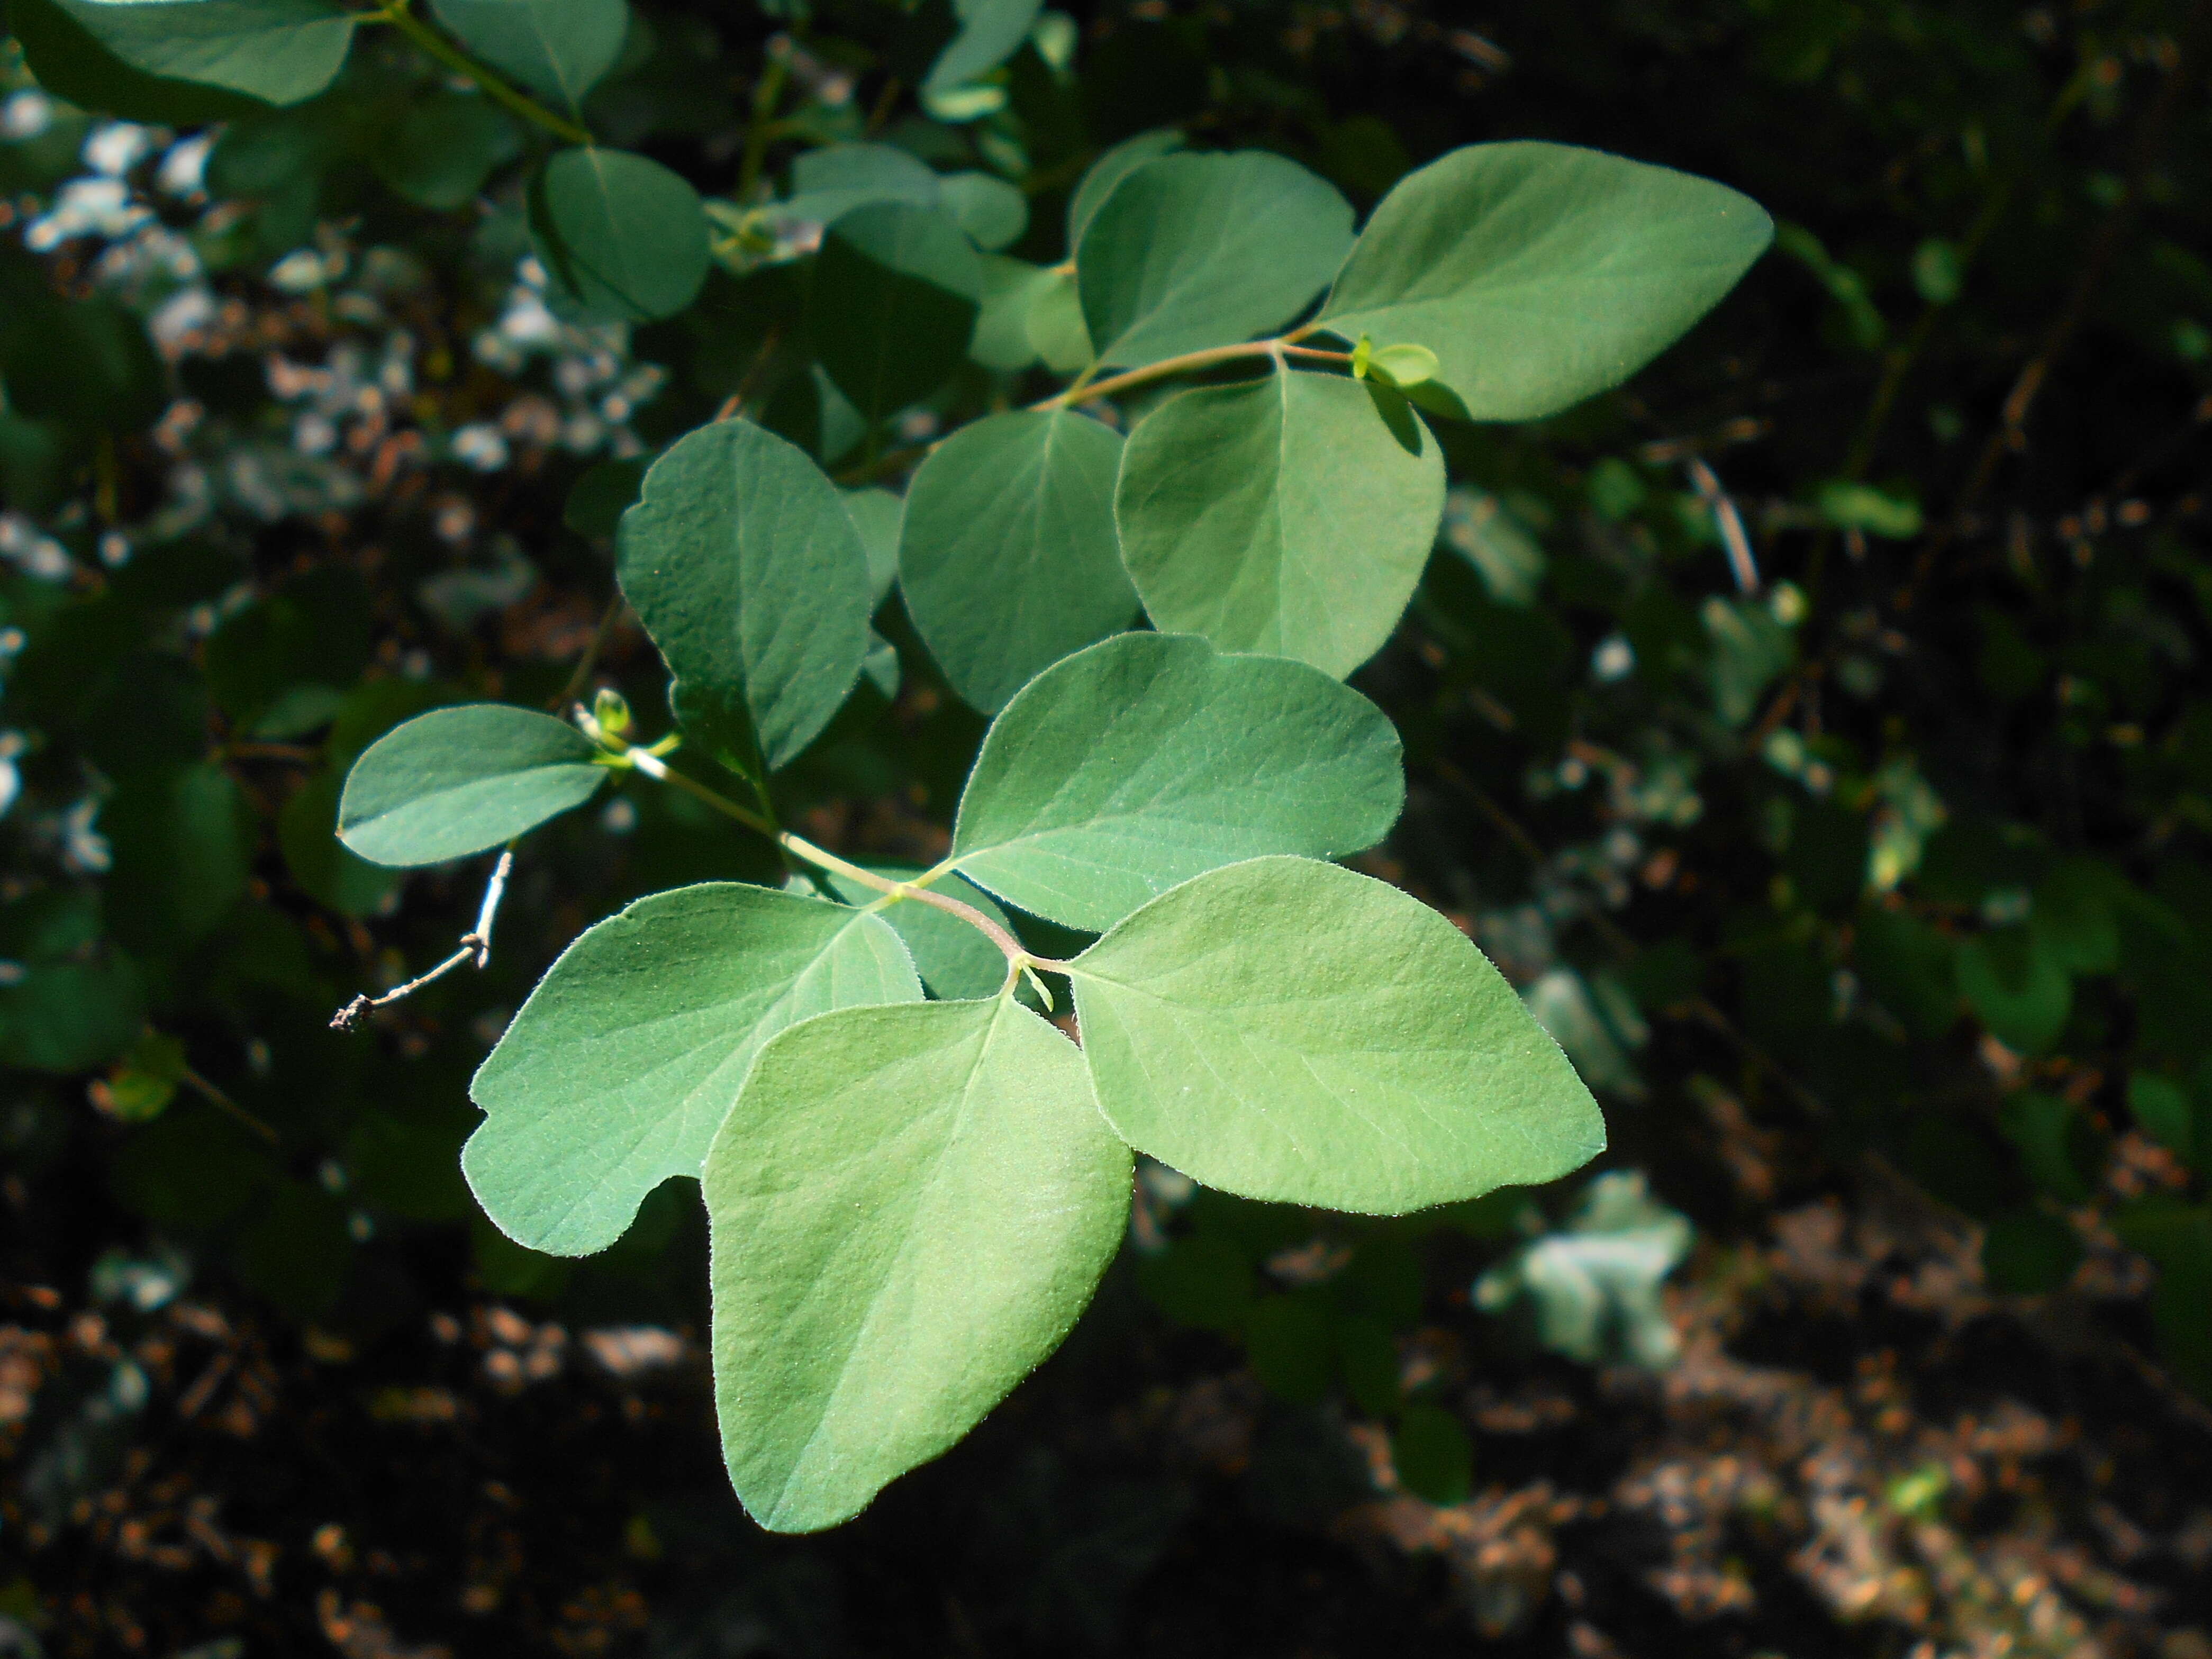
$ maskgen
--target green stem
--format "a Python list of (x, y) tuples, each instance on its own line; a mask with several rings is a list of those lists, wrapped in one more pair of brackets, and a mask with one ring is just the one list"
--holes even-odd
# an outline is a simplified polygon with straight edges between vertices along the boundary
[[(580, 716), (585, 731), (620, 763), (678, 789), (767, 838), (784, 852), (893, 900), (913, 899), (952, 915), (982, 932), (1007, 959), (1010, 973), (1028, 966), (1066, 972), (1066, 963), (1031, 955), (1010, 932), (977, 909), (915, 882), (894, 880), (845, 860), (792, 832), (777, 828), (771, 820), (666, 765), (657, 756), (599, 727), (587, 714)], [(923, 881), (934, 879), (945, 866), (925, 873)]]
[(590, 131), (544, 107), (448, 40), (441, 33), (411, 13), (409, 0), (388, 0), (388, 3), (370, 15), (369, 21), (388, 21), (428, 57), (477, 84), (487, 94), (518, 115), (572, 144), (588, 145), (593, 142)]
[(1062, 409), (1089, 399), (1109, 396), (1155, 381), (1229, 362), (1265, 357), (1280, 362), (1289, 357), (1348, 366), (1351, 354), (1296, 346), (1293, 335), (1206, 349), (1165, 359), (1153, 364), (1093, 382), (1089, 377), (1096, 369), (1088, 370), (1061, 392), (1030, 406), (1037, 410)]
[(787, 59), (781, 56), (770, 56), (755, 89), (752, 109), (735, 198), (740, 203), (750, 203), (758, 183), (773, 131), (775, 109), (780, 100), (788, 70)]

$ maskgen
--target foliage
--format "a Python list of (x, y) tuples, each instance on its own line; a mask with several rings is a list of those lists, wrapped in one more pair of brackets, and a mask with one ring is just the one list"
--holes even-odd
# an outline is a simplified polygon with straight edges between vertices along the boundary
[[(468, 1218), (454, 1155), (469, 1140), (478, 1280), (504, 1295), (651, 1296), (650, 1253), (550, 1261), (611, 1243), (665, 1176), (709, 1171), (720, 1364), (751, 1377), (793, 1273), (836, 1285), (809, 1313), (854, 1368), (726, 1407), (741, 1495), (777, 1524), (823, 1525), (954, 1438), (1062, 1335), (1107, 1256), (1102, 1185), (1132, 1146), (1217, 1188), (1150, 1239), (1142, 1278), (1170, 1316), (1232, 1336), (1285, 1398), (1341, 1389), (1453, 1491), (1451, 1437), (1388, 1376), (1404, 1305), (1261, 1290), (1278, 1240), (1222, 1194), (1388, 1214), (1565, 1173), (1596, 1148), (1594, 1113), (1522, 1004), (1609, 1103), (1615, 1139), (1670, 1188), (1662, 1115), (1712, 1079), (1973, 1218), (1994, 1289), (2051, 1295), (2092, 1250), (2140, 1252), (2154, 1288), (2107, 1316), (2191, 1388), (2208, 1382), (2207, 714), (2200, 678), (2212, 608), (2187, 462), (2207, 359), (2201, 109), (2158, 95), (2197, 73), (2175, 7), (2042, 27), (1899, 8), (1669, 7), (1645, 42), (1677, 78), (1664, 129), (1577, 82), (1577, 125), (1510, 103), (1477, 136), (1430, 105), (1284, 93), (1241, 24), (1119, 17), (1079, 38), (1018, 7), (833, 7), (791, 27), (502, 2), (366, 12), (192, 0), (167, 33), (106, 0), (15, 0), (10, 25), (47, 90), (136, 123), (227, 123), (197, 152), (212, 200), (151, 177), (159, 137), (45, 104), (0, 155), (28, 228), (0, 263), (12, 801), (0, 1040), (32, 1089), (21, 1144), (96, 1132), (120, 1201), (303, 1318), (374, 1328), (366, 1284), (392, 1237)], [(1680, 1240), (1655, 1220), (1631, 1271), (1578, 1279), (1624, 1334), (1537, 1334), (1572, 1352), (1660, 1355), (1652, 1297)], [(904, 1248), (943, 1249), (961, 1212), (1006, 1289), (988, 1333)], [(330, 1007), (405, 981), (456, 914), (473, 941), (368, 1040), (320, 1030)], [(872, 1212), (869, 1261), (834, 1264), (772, 1172)], [(1302, 1220), (1368, 1258), (1461, 1224), (1496, 1254), (1504, 1228), (1431, 1218)], [(1614, 1230), (1583, 1219), (1492, 1266), (1498, 1304)], [(493, 852), (541, 825), (519, 852), (497, 951), (474, 872), (392, 872)], [(867, 1308), (907, 1298), (943, 1369), (894, 1374)], [(1784, 220), (1779, 252), (1687, 346), (1616, 390), (1741, 278), (1765, 238), (1755, 197)], [(850, 1413), (911, 1414), (909, 1435), (830, 1472)], [(1543, 1127), (1514, 1158), (1453, 1131), (1492, 1109)], [(1059, 1221), (1005, 1201), (1008, 1171), (1070, 1182)], [(848, 845), (833, 806), (898, 801), (898, 832)], [(617, 578), (667, 672), (596, 617)], [(1878, 188), (1806, 162), (1814, 154), (1907, 155)], [(243, 295), (289, 331), (256, 337), (222, 308)], [(84, 1074), (109, 1122), (62, 1129)], [(520, 1004), (476, 1085), (477, 1125), (458, 1083)], [(1684, 43), (1705, 29), (1730, 42), (1726, 76)], [(1041, 1023), (1073, 1000), (1084, 1048)], [(954, 1079), (994, 1109), (946, 1115)], [(1572, 57), (1531, 23), (1529, 61)]]

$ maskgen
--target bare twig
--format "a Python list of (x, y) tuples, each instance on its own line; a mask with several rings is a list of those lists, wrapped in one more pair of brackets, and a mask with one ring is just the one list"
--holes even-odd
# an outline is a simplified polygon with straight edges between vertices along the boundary
[(220, 1088), (188, 1065), (182, 1069), (180, 1080), (210, 1103), (236, 1119), (254, 1133), (272, 1145), (277, 1144), (279, 1138), (276, 1131), (264, 1121), (241, 1106)]
[(1696, 491), (1711, 513), (1726, 550), (1733, 578), (1741, 593), (1748, 596), (1759, 592), (1760, 579), (1747, 535), (1738, 509), (1706, 461), (1693, 453), (1686, 459), (1686, 465)]
[(487, 885), (475, 927), (462, 937), (454, 952), (423, 974), (379, 996), (359, 994), (333, 1016), (329, 1024), (334, 1030), (352, 1031), (369, 1012), (396, 1003), (470, 961), (480, 970), (489, 964), (493, 925), (514, 861), (513, 845), (502, 850)]

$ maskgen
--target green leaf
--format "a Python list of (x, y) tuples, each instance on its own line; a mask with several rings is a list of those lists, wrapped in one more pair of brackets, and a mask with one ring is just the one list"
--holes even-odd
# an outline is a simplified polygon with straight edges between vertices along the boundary
[(1119, 185), (1133, 172), (1147, 162), (1181, 149), (1186, 139), (1177, 129), (1165, 128), (1142, 131), (1103, 151), (1085, 172), (1068, 202), (1066, 245), (1071, 252), (1079, 246), (1086, 226)]
[(712, 1241), (713, 1356), (725, 1456), (740, 1500), (762, 1526), (783, 1533), (821, 1529), (854, 1516), (893, 1478), (946, 1450), (1061, 1342), (1119, 1245), (1130, 1198), (1131, 1159), (1094, 1110), (1079, 1051), (1038, 1017), (1006, 999), (845, 1011), (799, 1025), (765, 1047), (708, 1156), (704, 1183)]
[(959, 226), (945, 212), (906, 203), (881, 203), (854, 210), (837, 220), (823, 238), (809, 295), (809, 325), (822, 366), (866, 419), (876, 422), (938, 389), (967, 355), (984, 288), (980, 256)]
[(1100, 422), (1067, 410), (1001, 412), (962, 428), (926, 459), (909, 486), (900, 553), (900, 576), (908, 615), (957, 693), (975, 708), (994, 713), (1034, 676), (1064, 656), (1127, 625), (1138, 600), (1122, 565), (1114, 526), (1114, 487), (1124, 441)]
[(1426, 345), (1438, 356), (1441, 375), (1478, 420), (1523, 420), (1553, 413), (1620, 382), (1678, 337), (1730, 289), (1771, 239), (1771, 221), (1748, 198), (1711, 181), (1595, 151), (1535, 142), (1472, 145), (1452, 152), (1401, 180), (1372, 214), (1320, 314), (1322, 325), (1349, 342), (1360, 335)]
[(2136, 1072), (2128, 1080), (2128, 1102), (2132, 1116), (2146, 1135), (2173, 1152), (2185, 1164), (2192, 1164), (2197, 1158), (2195, 1113), (2189, 1092), (2172, 1081), (2152, 1073)]
[(1499, 1186), (1549, 1182), (1584, 1164), (1604, 1146), (1604, 1123), (1589, 1093), (1501, 975), (1449, 921), (1396, 889), (1334, 864), (1268, 856), (1198, 876), (1133, 913), (1076, 959), (1070, 969), (1085, 1050), (1101, 1109), (1125, 1141), (1209, 1187), (1252, 1198), (1389, 1215), (1479, 1195)]
[(1042, 9), (1043, 0), (952, 0), (960, 31), (933, 61), (921, 85), (924, 94), (942, 94), (988, 73), (1020, 49)]
[(945, 175), (939, 181), (942, 205), (981, 249), (1000, 250), (1019, 240), (1028, 226), (1027, 199), (1018, 187), (994, 175), (973, 170)]
[(342, 781), (335, 772), (324, 769), (307, 781), (285, 803), (278, 816), (277, 840), (287, 866), (295, 882), (312, 899), (344, 915), (367, 915), (379, 909), (401, 880), (389, 869), (369, 863), (345, 847), (334, 834)]
[(109, 54), (144, 75), (216, 88), (279, 106), (298, 103), (322, 91), (335, 78), (345, 58), (359, 15), (325, 0), (55, 0), (56, 6)]
[(908, 152), (889, 144), (855, 143), (804, 152), (792, 162), (792, 191), (786, 201), (768, 204), (765, 210), (771, 222), (828, 225), (858, 208), (884, 203), (905, 203), (923, 207), (936, 207), (942, 198), (943, 183), (929, 166)]
[(1200, 633), (1224, 651), (1261, 651), (1294, 657), (1340, 677), (1364, 663), (1389, 637), (1425, 569), (1442, 514), (1446, 474), (1439, 447), (1417, 420), (1409, 421), (1419, 453), (1410, 453), (1376, 412), (1368, 386), (1352, 380), (1303, 372), (1280, 372), (1260, 380), (1182, 392), (1139, 424), (1127, 443), (1115, 503), (1124, 559), (1148, 613), (1161, 629)]
[(1037, 360), (1038, 351), (1030, 335), (1030, 313), (1041, 294), (1061, 280), (1054, 270), (1014, 258), (988, 253), (981, 261), (983, 283), (979, 312), (969, 350), (971, 360), (987, 368), (1011, 373), (1024, 368)]
[(1047, 279), (1031, 291), (1026, 328), (1029, 340), (1036, 356), (1055, 374), (1072, 374), (1091, 365), (1095, 356), (1082, 309), (1077, 282), (1073, 273), (1062, 268), (1046, 271)]
[(1174, 155), (1144, 161), (1115, 185), (1085, 224), (1074, 252), (1083, 313), (1101, 362), (1133, 368), (1196, 349), (1239, 342), (1290, 320), (1329, 281), (1351, 243), (1352, 211), (1334, 186), (1279, 155), (1255, 152)]
[(1320, 857), (1359, 850), (1380, 840), (1397, 817), (1405, 793), (1399, 739), (1387, 718), (1364, 697), (1310, 667), (1276, 657), (1220, 655), (1196, 637), (1135, 633), (1117, 636), (1061, 661), (1018, 693), (988, 732), (960, 803), (952, 851), (963, 874), (1018, 907), (1068, 927), (1102, 931), (1181, 881), (1219, 866), (1273, 852)]
[(2072, 1006), (2070, 978), (2063, 966), (2031, 927), (2012, 924), (1970, 937), (1960, 944), (1955, 959), (1958, 981), (1974, 1012), (2002, 1042), (2023, 1054), (2038, 1054), (2051, 1046), (2064, 1027)]
[(194, 82), (147, 74), (116, 56), (74, 15), (75, 8), (57, 0), (10, 0), (6, 10), (7, 25), (22, 51), (26, 63), (44, 89), (84, 110), (105, 112), (130, 120), (185, 125), (242, 115), (266, 106), (258, 100)]
[(210, 933), (247, 892), (257, 835), (252, 810), (239, 784), (218, 764), (204, 763), (190, 767), (139, 775), (119, 790), (100, 815), (100, 828), (112, 843), (113, 866), (108, 882), (108, 927), (114, 936), (133, 951), (166, 950), (188, 945)]
[(842, 495), (802, 451), (748, 421), (720, 421), (688, 434), (653, 462), (639, 501), (623, 517), (618, 536), (620, 584), (677, 680), (678, 713), (687, 723), (715, 711), (749, 721), (767, 764), (773, 769), (796, 757), (843, 705), (867, 650), (873, 600), (866, 551)]
[(844, 492), (845, 506), (861, 541), (866, 556), (873, 603), (879, 605), (896, 580), (898, 555), (906, 503), (903, 498), (881, 487), (868, 487)]
[(584, 1255), (610, 1245), (629, 1224), (647, 1194), (672, 1175), (698, 1176), (714, 1134), (731, 1109), (756, 1053), (775, 1034), (812, 1015), (862, 1004), (919, 1001), (922, 990), (905, 948), (882, 919), (836, 903), (737, 884), (715, 882), (640, 899), (581, 934), (548, 971), (471, 1082), (471, 1096), (487, 1115), (464, 1149), (463, 1170), (486, 1212), (507, 1237), (534, 1249), (561, 1255)]
[(2212, 1304), (2212, 1205), (2185, 1206), (2172, 1199), (2148, 1199), (2126, 1207), (2115, 1218), (2116, 1228), (2125, 1243), (2150, 1259), (2160, 1274), (2152, 1297), (2152, 1310), (2162, 1356), (2178, 1377), (2203, 1400), (2212, 1401), (2212, 1322), (2205, 1312)]
[(611, 68), (620, 52), (629, 19), (624, 0), (430, 0), (434, 17), (477, 57), (572, 115), (580, 115), (584, 97)]
[(477, 704), (430, 711), (397, 727), (367, 749), (348, 775), (337, 812), (338, 836), (356, 854), (375, 864), (396, 867), (438, 864), (491, 849), (585, 802), (606, 779), (606, 769), (590, 763), (595, 750), (574, 727), (543, 714), (501, 704)]
[(1433, 1504), (1453, 1504), (1465, 1501), (1471, 1489), (1473, 1452), (1472, 1441), (1459, 1419), (1438, 1406), (1416, 1405), (1405, 1410), (1392, 1439), (1393, 1461), (1401, 1486)]
[(524, 140), (513, 118), (489, 99), (478, 94), (438, 91), (411, 104), (390, 132), (389, 140), (373, 148), (369, 161), (380, 179), (404, 200), (434, 210), (454, 210), (471, 204), (493, 172), (520, 153)]
[(709, 261), (707, 223), (699, 198), (689, 183), (656, 161), (625, 151), (592, 147), (564, 149), (553, 156), (531, 181), (528, 206), (533, 243), (547, 272), (551, 299), (600, 321), (638, 322), (671, 316), (688, 307), (705, 280)]

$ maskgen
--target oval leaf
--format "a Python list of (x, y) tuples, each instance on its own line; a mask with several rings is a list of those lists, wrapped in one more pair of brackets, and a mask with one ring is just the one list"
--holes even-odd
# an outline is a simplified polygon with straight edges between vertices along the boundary
[(846, 213), (826, 233), (816, 263), (809, 299), (809, 325), (822, 366), (866, 419), (876, 422), (934, 391), (954, 372), (967, 354), (984, 289), (982, 265), (972, 243), (951, 216), (935, 209), (902, 202), (881, 202)]
[(1075, 960), (1071, 973), (1085, 1050), (1101, 1109), (1129, 1144), (1212, 1188), (1252, 1198), (1389, 1215), (1476, 1196), (1500, 1186), (1550, 1182), (1585, 1163), (1604, 1147), (1604, 1122), (1589, 1092), (1501, 975), (1448, 920), (1396, 889), (1335, 865), (1270, 857), (1212, 871), (1139, 909)]
[(590, 763), (596, 750), (574, 728), (547, 715), (502, 704), (479, 704), (434, 710), (400, 725), (367, 749), (348, 775), (337, 815), (339, 837), (352, 852), (374, 864), (399, 867), (441, 863), (495, 848), (586, 800), (607, 777), (606, 769)]
[(1071, 252), (1079, 246), (1091, 218), (1124, 179), (1143, 164), (1182, 148), (1184, 135), (1175, 128), (1162, 128), (1140, 132), (1103, 151), (1085, 173), (1069, 200), (1066, 219), (1066, 246)]
[(712, 1244), (713, 1347), (718, 1413), (730, 1476), (748, 1512), (771, 1531), (826, 1528), (858, 1513), (889, 1480), (950, 1448), (1062, 1341), (1118, 1247), (1130, 1200), (1131, 1157), (1097, 1116), (1077, 1049), (1033, 1012), (1000, 999), (846, 1011), (807, 1022), (767, 1045), (708, 1155), (704, 1183)]
[(1146, 161), (1116, 184), (1085, 226), (1075, 254), (1083, 314), (1102, 363), (1135, 368), (1195, 349), (1240, 342), (1289, 320), (1329, 281), (1352, 242), (1352, 210), (1332, 185), (1280, 156), (1256, 152), (1172, 155)]
[(961, 428), (925, 459), (909, 487), (900, 553), (901, 583), (909, 617), (957, 694), (975, 708), (994, 713), (1035, 675), (1062, 657), (1129, 623), (1138, 600), (1122, 565), (1114, 527), (1113, 492), (1122, 447), (1121, 434), (1089, 416), (1055, 410), (1002, 412)]
[(1437, 444), (1418, 419), (1407, 416), (1400, 430), (1379, 418), (1376, 400), (1395, 395), (1345, 378), (1281, 371), (1263, 380), (1182, 392), (1138, 425), (1126, 448), (1115, 504), (1125, 562), (1150, 616), (1160, 629), (1201, 634), (1224, 650), (1268, 652), (1297, 658), (1340, 677), (1359, 665), (1387, 640), (1419, 580), (1442, 517), (1446, 472)]
[(1019, 693), (988, 732), (960, 805), (952, 851), (963, 873), (1017, 906), (1069, 927), (1103, 931), (1158, 894), (1201, 872), (1267, 852), (1324, 856), (1362, 849), (1379, 841), (1396, 819), (1405, 795), (1398, 736), (1385, 716), (1364, 697), (1314, 669), (1278, 657), (1220, 655), (1196, 637), (1138, 633), (1118, 636), (1063, 660)]
[(646, 321), (672, 315), (690, 304), (704, 282), (708, 265), (708, 226), (699, 198), (690, 184), (656, 161), (629, 152), (593, 147), (564, 149), (553, 156), (531, 182), (528, 211), (534, 245), (548, 275), (550, 297), (585, 315), (608, 321)]
[(276, 105), (296, 104), (319, 93), (335, 78), (345, 58), (358, 15), (325, 0), (170, 0), (165, 4), (144, 0), (54, 0), (58, 9), (122, 64), (145, 75), (215, 87)]
[(9, 0), (5, 19), (31, 72), (45, 90), (86, 111), (100, 111), (132, 121), (184, 125), (246, 115), (265, 106), (259, 100), (195, 82), (150, 75), (118, 58), (74, 15), (92, 0)]
[[(803, 451), (747, 421), (727, 419), (690, 433), (654, 462), (618, 531), (620, 584), (678, 682), (678, 711), (688, 724), (714, 711), (750, 725), (762, 757), (773, 768), (793, 757), (828, 724), (852, 688), (869, 646), (869, 617), (873, 607), (867, 556), (843, 497)], [(709, 746), (732, 748), (708, 732)]]
[(1425, 345), (1437, 355), (1440, 374), (1475, 419), (1522, 420), (1548, 415), (1619, 383), (1674, 340), (1728, 292), (1771, 240), (1772, 222), (1750, 198), (1706, 179), (1591, 150), (1538, 142), (1473, 145), (1454, 151), (1400, 180), (1372, 214), (1321, 313), (1321, 324), (1349, 342), (1360, 336)]
[(926, 94), (943, 94), (987, 74), (1019, 50), (1038, 19), (1043, 0), (954, 0), (953, 11), (959, 22), (959, 32), (933, 62), (921, 88)]
[(432, 11), (441, 22), (479, 58), (573, 114), (580, 114), (584, 97), (612, 66), (621, 51), (629, 21), (625, 0), (432, 0)]
[(793, 1023), (841, 1006), (919, 1000), (922, 989), (903, 945), (881, 918), (830, 902), (736, 884), (706, 884), (643, 898), (580, 934), (550, 969), (471, 1081), (471, 1097), (488, 1115), (465, 1146), (462, 1168), (486, 1213), (506, 1234), (532, 1249), (562, 1255), (584, 1255), (610, 1245), (629, 1224), (647, 1193), (672, 1175), (696, 1176), (761, 1045)]

